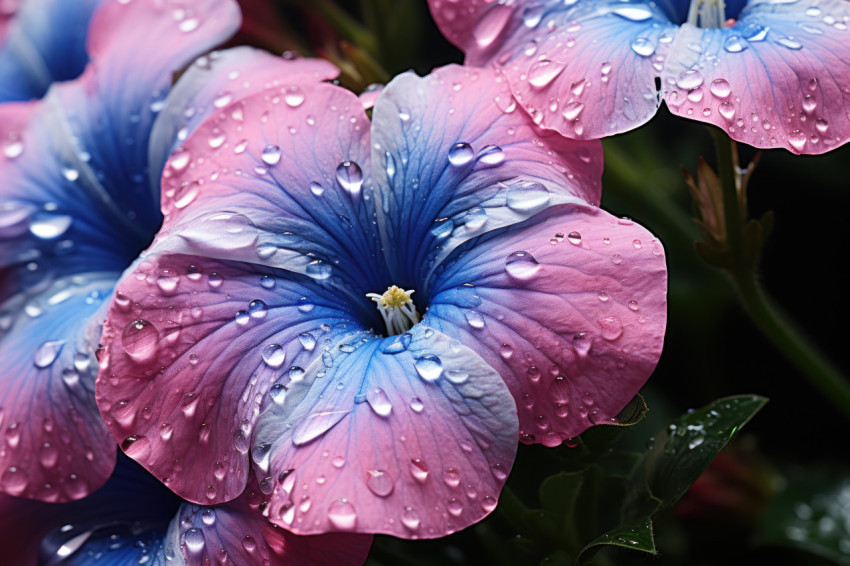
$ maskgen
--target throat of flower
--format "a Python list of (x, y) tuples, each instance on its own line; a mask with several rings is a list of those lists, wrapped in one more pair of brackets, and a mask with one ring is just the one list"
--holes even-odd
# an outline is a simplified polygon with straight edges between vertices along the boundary
[(722, 28), (726, 26), (725, 7), (725, 0), (691, 0), (687, 22), (695, 26), (703, 28)]
[(406, 291), (394, 285), (382, 294), (368, 292), (366, 296), (375, 302), (378, 310), (383, 318), (389, 336), (401, 334), (411, 329), (413, 325), (419, 322), (420, 318), (411, 297), (415, 290)]

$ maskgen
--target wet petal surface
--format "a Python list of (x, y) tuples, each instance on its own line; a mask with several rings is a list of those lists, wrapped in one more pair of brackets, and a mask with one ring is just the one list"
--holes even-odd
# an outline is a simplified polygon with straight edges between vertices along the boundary
[(501, 374), (516, 400), (523, 442), (555, 445), (615, 416), (639, 390), (654, 369), (661, 352), (666, 321), (666, 269), (661, 244), (644, 229), (627, 220), (615, 218), (596, 208), (566, 205), (549, 210), (529, 222), (473, 242), (460, 249), (434, 279), (435, 290), (424, 322), (469, 345)]

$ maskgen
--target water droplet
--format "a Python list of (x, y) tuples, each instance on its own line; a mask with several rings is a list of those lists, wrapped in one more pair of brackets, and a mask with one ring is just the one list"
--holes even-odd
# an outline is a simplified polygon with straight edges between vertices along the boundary
[(300, 343), (303, 348), (308, 351), (312, 351), (315, 347), (317, 343), (316, 338), (312, 334), (308, 333), (301, 333), (298, 337)]
[(287, 105), (293, 108), (300, 106), (304, 102), (305, 98), (304, 94), (299, 87), (295, 86), (291, 86), (288, 90), (284, 96), (284, 100)]
[(330, 504), (328, 511), (328, 519), (335, 528), (341, 530), (353, 530), (356, 525), (356, 511), (353, 505), (347, 499), (339, 499)]
[(408, 529), (415, 531), (420, 527), (421, 521), (419, 514), (411, 507), (407, 505), (404, 509), (401, 515), (401, 521), (404, 526)]
[(721, 78), (722, 79), (716, 79), (712, 82), (710, 86), (710, 90), (711, 94), (718, 98), (726, 98), (730, 96), (731, 92), (731, 87), (730, 83), (726, 80)]
[(385, 354), (393, 355), (407, 350), (412, 340), (412, 335), (408, 332), (403, 332), (405, 333), (384, 340), (381, 347), (381, 352)]
[(160, 335), (158, 331), (154, 325), (148, 321), (143, 319), (137, 319), (127, 324), (122, 333), (121, 340), (121, 344), (124, 351), (130, 356), (132, 360), (138, 363), (148, 362), (154, 358), (157, 352)]
[(652, 12), (647, 6), (641, 5), (629, 5), (612, 10), (614, 14), (630, 21), (641, 22), (648, 20), (652, 17)]
[(385, 418), (391, 414), (392, 406), (388, 396), (382, 388), (373, 388), (366, 395), (366, 400), (375, 413)]
[(296, 425), (292, 434), (292, 443), (296, 446), (304, 445), (316, 439), (328, 431), (351, 412), (348, 410), (327, 410), (313, 413), (309, 415)]
[(411, 474), (417, 481), (421, 483), (426, 481), (429, 475), (429, 469), (423, 460), (418, 458), (413, 458), (410, 463), (410, 470)]
[(507, 471), (503, 465), (499, 463), (491, 465), (491, 473), (498, 481), (503, 482), (505, 481), (508, 475)]
[(306, 266), (305, 271), (308, 276), (316, 280), (321, 280), (328, 279), (332, 272), (332, 267), (330, 264), (317, 259), (312, 261)]
[(410, 402), (410, 408), (416, 413), (421, 413), (424, 409), (424, 405), (420, 398), (414, 397)]
[(795, 130), (788, 136), (788, 140), (792, 147), (799, 152), (803, 150), (807, 142), (807, 138), (806, 134), (799, 130)]
[(501, 147), (494, 145), (487, 145), (478, 153), (477, 161), (489, 165), (496, 165), (502, 162), (505, 157), (504, 153)]
[(391, 494), (394, 488), (394, 483), (392, 477), (386, 472), (382, 470), (367, 470), (367, 478), (366, 483), (371, 492), (380, 497), (386, 497)]
[(582, 238), (581, 239), (581, 234), (579, 232), (573, 231), (568, 234), (567, 238), (570, 243), (574, 245), (580, 245)]
[(515, 251), (506, 258), (505, 267), (506, 272), (512, 277), (521, 280), (527, 280), (533, 278), (539, 271), (541, 267), (536, 260), (530, 253), (523, 251)]
[(623, 332), (623, 326), (621, 322), (618, 318), (612, 316), (610, 317), (606, 317), (598, 321), (602, 330), (601, 335), (603, 339), (611, 341), (615, 340), (621, 336)]
[(443, 366), (439, 357), (429, 354), (427, 354), (416, 359), (414, 363), (415, 368), (420, 377), (426, 381), (435, 381), (443, 374)]
[(280, 149), (278, 146), (269, 144), (262, 150), (261, 157), (262, 161), (268, 165), (273, 166), (279, 163), (282, 154)]
[(528, 75), (528, 81), (531, 86), (541, 88), (550, 84), (565, 68), (565, 63), (558, 62), (547, 59), (543, 59), (536, 62), (529, 68)]
[(504, 29), (511, 17), (513, 12), (513, 7), (508, 5), (494, 3), (483, 14), (472, 31), (473, 37), (477, 44), (481, 48), (487, 48), (495, 41)]
[(485, 496), (481, 502), (482, 509), (487, 512), (493, 511), (497, 507), (497, 503), (496, 499), (491, 496)]
[(455, 166), (460, 166), (469, 163), (474, 158), (474, 152), (470, 144), (463, 142), (458, 142), (451, 146), (448, 152), (448, 159), (451, 164)]
[(189, 553), (194, 554), (202, 552), (205, 545), (205, 538), (203, 532), (197, 528), (190, 528), (185, 532), (183, 540)]
[(523, 182), (512, 186), (507, 194), (506, 201), (507, 206), (513, 211), (525, 214), (532, 214), (541, 210), (547, 206), (550, 200), (550, 194), (547, 188), (540, 183), (532, 182)]
[(41, 344), (35, 353), (33, 361), (35, 367), (41, 369), (46, 368), (53, 364), (65, 343), (65, 340), (55, 340), (53, 341), (47, 341)]
[(468, 373), (464, 371), (456, 369), (450, 369), (445, 374), (447, 379), (455, 384), (461, 384), (467, 381), (469, 377)]
[(576, 351), (580, 357), (586, 356), (590, 349), (592, 344), (592, 337), (586, 332), (579, 332), (573, 336), (573, 346)]
[(512, 347), (508, 343), (503, 343), (499, 348), (499, 353), (502, 358), (506, 360), (510, 359), (514, 352)]
[(0, 483), (3, 487), (5, 492), (11, 495), (16, 496), (21, 495), (26, 489), (28, 485), (29, 479), (28, 475), (22, 470), (19, 469), (14, 466), (10, 466), (0, 477)]
[(286, 354), (284, 348), (277, 344), (270, 344), (263, 349), (262, 356), (263, 361), (271, 368), (278, 368), (282, 366), (285, 360)]
[(447, 510), (452, 516), (457, 517), (461, 515), (463, 511), (463, 505), (455, 498), (453, 498), (448, 501), (447, 506)]
[(485, 319), (479, 312), (471, 310), (464, 311), (464, 314), (466, 319), (469, 326), (476, 329), (482, 329), (485, 325)]
[(460, 482), (460, 473), (456, 468), (452, 467), (447, 467), (444, 472), (443, 477), (444, 482), (450, 487), (457, 487)]
[(656, 45), (650, 39), (643, 37), (636, 37), (631, 43), (631, 49), (638, 55), (644, 57), (648, 57), (655, 53)]
[(320, 184), (317, 182), (311, 182), (310, 186), (310, 190), (312, 194), (316, 196), (320, 196), (322, 195), (324, 191), (324, 187)]
[(30, 232), (37, 237), (43, 239), (55, 239), (65, 234), (72, 224), (72, 217), (67, 215), (54, 214), (43, 212), (37, 212), (31, 218), (29, 228)]
[(687, 90), (695, 89), (703, 84), (704, 80), (703, 76), (700, 71), (693, 69), (688, 69), (680, 73), (677, 80), (677, 86), (682, 89)]
[(705, 437), (703, 436), (699, 436), (694, 439), (688, 444), (689, 449), (694, 449), (701, 445), (705, 441)]
[(342, 188), (350, 194), (353, 198), (357, 198), (360, 194), (363, 181), (363, 174), (361, 168), (356, 162), (350, 161), (344, 161), (336, 168), (336, 178)]
[(730, 53), (738, 53), (744, 51), (748, 46), (742, 41), (740, 37), (736, 35), (733, 35), (726, 38), (723, 46), (724, 50)]

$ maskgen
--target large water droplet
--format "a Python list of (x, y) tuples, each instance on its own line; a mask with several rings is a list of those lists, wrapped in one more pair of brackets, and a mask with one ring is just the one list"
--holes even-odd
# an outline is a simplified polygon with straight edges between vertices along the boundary
[[(225, 211), (209, 213), (181, 228), (179, 237), (191, 243), (200, 250), (214, 252), (225, 250), (229, 251), (254, 245), (258, 236), (257, 229), (248, 217), (239, 213)], [(211, 285), (214, 278), (211, 273), (209, 278)]]
[(611, 317), (606, 317), (598, 321), (601, 328), (601, 335), (603, 339), (611, 341), (615, 340), (621, 336), (623, 332), (623, 326), (620, 320), (616, 317), (610, 316)]
[(394, 488), (394, 483), (392, 477), (386, 472), (382, 470), (368, 470), (367, 472), (368, 476), (366, 482), (369, 489), (376, 495), (380, 497), (386, 497), (391, 494)]
[(411, 507), (404, 507), (401, 517), (401, 521), (403, 525), (407, 528), (411, 530), (417, 530), (421, 524), (421, 520), (418, 513)]
[(648, 57), (655, 53), (656, 47), (655, 43), (646, 37), (637, 37), (631, 43), (631, 49), (638, 55), (644, 57)]
[(504, 153), (501, 147), (494, 145), (487, 145), (479, 153), (477, 157), (478, 162), (488, 165), (496, 165), (502, 162), (505, 157)]
[(263, 349), (262, 356), (263, 361), (271, 368), (278, 368), (282, 366), (286, 357), (284, 348), (276, 344), (270, 344)]
[(731, 93), (731, 87), (728, 81), (722, 78), (712, 81), (710, 87), (710, 91), (715, 97), (720, 98), (727, 98)]
[(427, 381), (436, 381), (442, 374), (443, 370), (443, 366), (440, 358), (434, 355), (427, 354), (416, 359), (414, 365), (417, 372), (421, 378)]
[(652, 12), (647, 6), (636, 4), (613, 9), (614, 14), (630, 21), (637, 22), (646, 21), (652, 17)]
[(472, 34), (479, 47), (486, 48), (490, 46), (503, 31), (513, 12), (513, 7), (508, 5), (494, 3), (484, 13), (473, 29)]
[(413, 458), (410, 463), (410, 470), (411, 474), (418, 482), (422, 483), (426, 481), (429, 475), (429, 469), (423, 460), (418, 458)]
[(132, 360), (138, 363), (144, 363), (152, 360), (156, 356), (160, 336), (158, 331), (152, 323), (144, 319), (136, 319), (125, 326), (121, 338), (121, 345), (124, 351), (130, 356)]
[(338, 423), (351, 412), (348, 410), (326, 410), (313, 413), (309, 415), (296, 425), (292, 434), (292, 443), (296, 446), (304, 445), (314, 440), (322, 435)]
[(385, 418), (391, 414), (392, 406), (388, 396), (382, 388), (372, 388), (366, 395), (366, 400), (375, 413)]
[(460, 473), (456, 468), (452, 467), (447, 467), (444, 471), (443, 478), (444, 482), (450, 487), (457, 487), (460, 482)]
[(474, 158), (474, 152), (470, 144), (463, 142), (457, 142), (448, 150), (448, 157), (449, 161), (452, 165), (459, 166), (469, 163)]
[(32, 234), (43, 239), (52, 239), (60, 237), (68, 230), (72, 223), (72, 217), (67, 215), (54, 214), (43, 212), (37, 212), (31, 217), (29, 229)]
[(688, 69), (680, 73), (677, 80), (677, 86), (682, 89), (687, 90), (695, 89), (703, 84), (704, 80), (702, 73), (695, 69)]
[(362, 170), (356, 162), (350, 161), (344, 161), (336, 168), (336, 178), (342, 188), (354, 198), (359, 197), (361, 191), (363, 180), (363, 175)]
[(55, 340), (53, 341), (47, 341), (41, 344), (35, 353), (33, 361), (35, 367), (40, 369), (48, 367), (54, 363), (58, 356), (66, 340)]
[(330, 504), (328, 511), (328, 518), (330, 522), (336, 529), (343, 530), (351, 530), (355, 528), (356, 524), (356, 511), (353, 505), (347, 499), (339, 499)]
[(547, 59), (536, 61), (529, 69), (528, 74), (528, 82), (532, 87), (542, 88), (550, 84), (564, 69), (566, 65), (563, 63), (554, 61)]
[(539, 271), (541, 267), (534, 257), (530, 253), (523, 251), (515, 251), (506, 258), (505, 265), (506, 272), (513, 278), (521, 280), (528, 280), (534, 277)]
[(508, 192), (506, 198), (506, 204), (510, 209), (523, 214), (532, 214), (541, 210), (547, 206), (550, 200), (550, 194), (548, 190), (544, 185), (534, 182), (523, 182), (512, 186)]
[(275, 165), (280, 162), (281, 156), (281, 151), (279, 147), (275, 145), (270, 144), (265, 147), (262, 151), (261, 156), (262, 161), (267, 164), (271, 166)]

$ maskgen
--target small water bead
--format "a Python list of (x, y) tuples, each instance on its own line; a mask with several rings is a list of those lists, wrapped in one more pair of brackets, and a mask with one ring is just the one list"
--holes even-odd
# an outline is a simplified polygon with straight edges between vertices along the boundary
[(455, 384), (461, 384), (467, 381), (469, 377), (469, 373), (461, 370), (455, 369), (451, 369), (445, 372), (446, 378), (451, 382)]
[(404, 509), (401, 515), (401, 521), (403, 525), (407, 528), (411, 530), (416, 530), (420, 527), (421, 521), (419, 514), (411, 507), (407, 505)]
[(351, 530), (355, 528), (357, 519), (355, 507), (345, 498), (334, 501), (328, 508), (328, 518), (330, 522), (336, 529), (343, 530)]
[(205, 544), (205, 538), (203, 532), (197, 528), (189, 528), (184, 535), (183, 540), (188, 551), (194, 555), (203, 551)]
[(419, 376), (426, 381), (432, 382), (440, 378), (443, 372), (443, 367), (441, 359), (434, 355), (427, 354), (416, 359), (414, 366)]
[(34, 354), (33, 362), (35, 367), (41, 369), (49, 367), (55, 362), (65, 343), (65, 340), (54, 340), (52, 341), (46, 341), (41, 344)]
[(601, 328), (601, 335), (603, 339), (610, 341), (618, 339), (623, 334), (623, 327), (622, 322), (617, 318), (612, 316), (610, 317), (606, 317), (598, 321)]
[(324, 188), (320, 183), (316, 182), (311, 182), (310, 186), (310, 190), (313, 195), (318, 196), (316, 197), (321, 196), (324, 192)]
[(475, 329), (480, 329), (484, 328), (485, 324), (485, 319), (479, 312), (471, 310), (464, 311), (464, 314), (466, 319), (469, 326)]
[(718, 111), (725, 120), (731, 121), (734, 119), (736, 111), (733, 104), (727, 101), (723, 101), (718, 107)]
[(447, 510), (452, 516), (457, 517), (461, 515), (463, 511), (463, 507), (462, 503), (455, 498), (451, 498), (447, 503)]
[(730, 83), (726, 80), (721, 78), (722, 79), (715, 79), (710, 85), (709, 89), (712, 95), (718, 98), (725, 99), (731, 95), (731, 87)]
[(244, 325), (248, 324), (250, 321), (250, 315), (247, 310), (240, 310), (236, 312), (234, 319), (237, 324)]
[(571, 244), (576, 245), (580, 245), (582, 240), (581, 235), (579, 232), (573, 231), (568, 234), (567, 239)]
[(634, 300), (630, 300), (628, 304), (628, 308), (633, 311), (638, 311), (640, 308), (638, 302)]
[(623, 259), (621, 255), (619, 254), (614, 254), (611, 260), (613, 264), (618, 265), (622, 264), (623, 263)]
[(788, 137), (789, 143), (798, 151), (802, 151), (807, 143), (807, 139), (806, 134), (799, 130), (794, 130)]
[(4, 487), (4, 491), (10, 495), (17, 496), (23, 493), (26, 489), (29, 483), (29, 477), (26, 472), (14, 466), (10, 466), (0, 477), (0, 483)]
[(497, 500), (491, 496), (488, 495), (483, 498), (481, 502), (481, 506), (484, 511), (489, 513), (493, 511), (497, 506)]
[(60, 237), (68, 231), (73, 221), (72, 216), (58, 214), (47, 212), (37, 212), (30, 218), (29, 231), (36, 237), (47, 240), (51, 240)]
[(392, 409), (392, 405), (386, 392), (381, 388), (372, 388), (366, 395), (366, 400), (375, 413), (382, 417), (388, 417), (391, 413)]
[(313, 260), (306, 266), (305, 271), (308, 276), (316, 280), (324, 280), (329, 278), (332, 272), (332, 266), (328, 263), (318, 260)]
[(631, 43), (631, 49), (638, 55), (644, 57), (648, 57), (655, 53), (656, 46), (649, 38), (643, 37), (636, 37)]
[(286, 355), (284, 348), (277, 344), (270, 344), (263, 349), (262, 358), (266, 365), (274, 369), (281, 367), (285, 361)]
[(411, 474), (418, 482), (422, 483), (426, 481), (429, 475), (429, 468), (423, 460), (419, 458), (415, 458), (410, 461), (410, 470)]
[(689, 90), (694, 89), (702, 85), (704, 81), (703, 75), (697, 69), (689, 69), (680, 73), (676, 82), (678, 87), (684, 90)]
[(282, 154), (280, 149), (277, 145), (273, 145), (269, 144), (262, 150), (261, 157), (262, 161), (268, 165), (273, 166), (279, 163)]
[(363, 173), (361, 168), (356, 162), (350, 161), (344, 161), (336, 168), (336, 178), (342, 188), (346, 191), (353, 197), (359, 196), (362, 187), (363, 179)]
[(447, 486), (452, 487), (457, 487), (460, 482), (460, 473), (455, 467), (449, 467), (444, 470), (443, 479)]
[(420, 398), (414, 397), (410, 402), (410, 409), (416, 413), (421, 413), (424, 409), (424, 404)]
[(533, 214), (545, 208), (549, 203), (551, 196), (549, 191), (546, 187), (539, 183), (533, 182), (521, 182), (512, 185), (506, 196), (506, 205), (513, 211), (525, 214)]
[(471, 162), (474, 157), (474, 151), (470, 145), (470, 144), (463, 142), (457, 142), (448, 150), (448, 159), (451, 164), (455, 166), (460, 166)]
[(251, 317), (257, 319), (261, 319), (266, 317), (268, 313), (268, 308), (267, 304), (263, 301), (258, 299), (254, 299), (249, 303), (248, 308), (248, 312)]
[(305, 96), (303, 92), (299, 87), (295, 86), (291, 86), (287, 91), (284, 96), (284, 101), (289, 107), (295, 108), (301, 105), (305, 100)]
[(22, 142), (19, 140), (12, 140), (5, 143), (3, 147), (3, 153), (9, 160), (14, 159), (20, 156), (23, 152), (24, 147)]
[(367, 478), (366, 480), (367, 486), (371, 492), (380, 497), (387, 497), (394, 491), (394, 482), (391, 476), (386, 472), (382, 470), (367, 470)]

